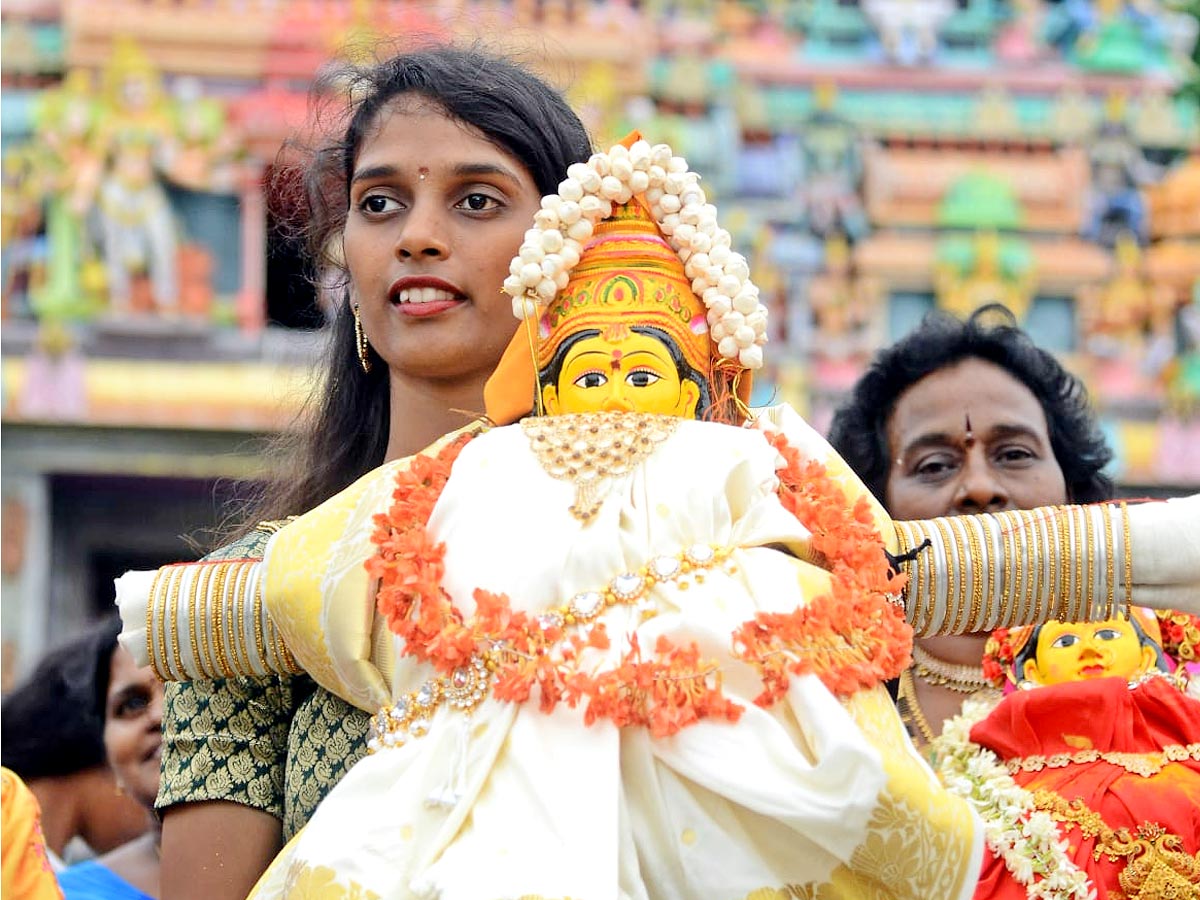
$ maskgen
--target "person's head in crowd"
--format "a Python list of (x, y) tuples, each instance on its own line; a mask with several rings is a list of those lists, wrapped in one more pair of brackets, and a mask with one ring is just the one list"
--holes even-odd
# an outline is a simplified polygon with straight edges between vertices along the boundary
[[(163, 703), (163, 686), (149, 666), (138, 668), (131, 655), (117, 644), (114, 637), (109, 654), (98, 656), (92, 701), (92, 711), (103, 723), (103, 741), (106, 757), (120, 789), (148, 810), (152, 809), (158, 790), (162, 741), (161, 726)], [(121, 624), (118, 615), (106, 621), (105, 636), (119, 634)]]
[(987, 306), (964, 321), (943, 313), (929, 314), (915, 331), (878, 353), (832, 421), (829, 441), (896, 519), (915, 519), (1110, 499), (1114, 484), (1103, 471), (1112, 455), (1089, 404), (1085, 386), (1049, 353), (1037, 347), (1004, 307)]
[(81, 839), (94, 854), (106, 852), (145, 832), (152, 823), (144, 806), (120, 788), (106, 760), (103, 718), (96, 709), (97, 674), (103, 664), (105, 671), (117, 645), (118, 624), (109, 620), (95, 625), (47, 653), (29, 675), (0, 703), (0, 761), (24, 780), (41, 805), (43, 829), (48, 850), (61, 857), (73, 838)]
[[(387, 459), (413, 452), (483, 410), (482, 389), (518, 325), (501, 286), (543, 195), (553, 192), (570, 164), (588, 159), (592, 149), (585, 127), (557, 91), (519, 65), (482, 51), (441, 46), (396, 55), (375, 65), (334, 71), (316, 87), (334, 98), (341, 127), (325, 129), (339, 137), (320, 145), (301, 167), (281, 167), (279, 198), (302, 228), (313, 267), (336, 301), (322, 381), (314, 398), (315, 412), (294, 451), (299, 462), (262, 506), (260, 517), (304, 513)], [(398, 431), (446, 419), (412, 447), (411, 434)]]

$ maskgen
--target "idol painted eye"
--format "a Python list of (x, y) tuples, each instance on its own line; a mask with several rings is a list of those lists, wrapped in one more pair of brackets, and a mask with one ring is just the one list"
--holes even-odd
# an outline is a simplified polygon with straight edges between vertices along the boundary
[(1059, 636), (1051, 645), (1051, 647), (1063, 649), (1071, 647), (1078, 643), (1079, 638), (1076, 634), (1067, 633)]
[(1095, 636), (1102, 641), (1111, 641), (1118, 640), (1122, 637), (1122, 633), (1119, 630), (1111, 628), (1103, 628), (1095, 631)]
[(573, 384), (577, 387), (582, 389), (597, 388), (606, 384), (608, 379), (604, 374), (598, 371), (589, 371), (581, 375), (574, 380)]
[(631, 386), (640, 388), (649, 386), (661, 380), (661, 376), (654, 372), (647, 370), (637, 370), (628, 374), (625, 381)]

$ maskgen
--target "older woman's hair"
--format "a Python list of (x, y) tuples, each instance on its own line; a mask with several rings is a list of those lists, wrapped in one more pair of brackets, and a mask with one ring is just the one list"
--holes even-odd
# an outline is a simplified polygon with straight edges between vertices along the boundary
[(981, 359), (1002, 368), (1032, 392), (1045, 412), (1052, 451), (1064, 475), (1069, 501), (1081, 504), (1111, 499), (1114, 482), (1102, 471), (1112, 457), (1080, 379), (1065, 370), (1051, 354), (1037, 347), (1025, 332), (1018, 327), (1011, 312), (1003, 306), (991, 305), (981, 308), (964, 321), (941, 312), (929, 313), (915, 330), (878, 354), (833, 418), (828, 440), (878, 499), (884, 497), (891, 468), (887, 429), (899, 396), (926, 376), (968, 359)]
[(91, 625), (87, 630), (48, 652), (24, 681), (4, 698), (0, 713), (0, 761), (25, 780), (68, 775), (106, 765), (104, 738), (104, 701), (107, 691), (110, 664), (120, 629), (119, 618), (110, 617)]

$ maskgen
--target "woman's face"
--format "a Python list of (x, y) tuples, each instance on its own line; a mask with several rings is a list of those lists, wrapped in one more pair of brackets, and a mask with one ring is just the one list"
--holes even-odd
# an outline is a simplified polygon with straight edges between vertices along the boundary
[(495, 367), (516, 327), (510, 298), (500, 290), (508, 268), (540, 204), (540, 194), (530, 174), (518, 159), (496, 146), (469, 125), (448, 116), (437, 104), (406, 94), (388, 104), (363, 139), (351, 178), (348, 215), (343, 233), (345, 256), (352, 283), (352, 298), (360, 304), (362, 325), (367, 339), (388, 365), (394, 376), (453, 381), (475, 377), (482, 383)]
[(105, 713), (104, 740), (108, 760), (122, 789), (148, 808), (152, 808), (158, 790), (161, 749), (161, 728), (163, 697), (162, 686), (149, 667), (138, 668), (129, 654), (119, 646), (113, 653)]
[(1068, 502), (1064, 475), (1052, 451), (1045, 414), (1037, 398), (1022, 383), (995, 364), (972, 358), (929, 374), (900, 395), (888, 423), (887, 432), (891, 460), (884, 503), (890, 514), (896, 519), (926, 519), (941, 516), (1031, 508)]
[(567, 353), (556, 385), (548, 385), (543, 388), (543, 403), (548, 414), (602, 411), (635, 411), (695, 419), (699, 390), (692, 381), (680, 378), (675, 360), (667, 347), (651, 336), (632, 332), (624, 340), (610, 340), (602, 335), (579, 340)]

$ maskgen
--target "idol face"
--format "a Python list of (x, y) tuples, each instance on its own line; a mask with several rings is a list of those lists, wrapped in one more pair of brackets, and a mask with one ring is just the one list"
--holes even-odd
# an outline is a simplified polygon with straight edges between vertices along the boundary
[(1155, 667), (1156, 657), (1154, 649), (1142, 643), (1132, 623), (1124, 619), (1111, 619), (1102, 622), (1084, 623), (1049, 622), (1041, 628), (1037, 641), (1036, 656), (1025, 663), (1024, 675), (1027, 680), (1039, 685), (1050, 685), (1106, 677), (1121, 677), (1129, 682)]
[(682, 378), (674, 355), (668, 346), (654, 337), (631, 331), (623, 338), (613, 339), (600, 335), (583, 338), (570, 347), (564, 359), (557, 381), (542, 388), (543, 405), (548, 415), (602, 411), (635, 411), (695, 419), (700, 395), (698, 386), (689, 379)]

